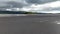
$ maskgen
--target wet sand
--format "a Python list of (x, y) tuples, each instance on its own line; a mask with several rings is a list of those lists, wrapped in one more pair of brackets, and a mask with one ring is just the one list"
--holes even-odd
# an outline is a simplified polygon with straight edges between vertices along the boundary
[(60, 34), (60, 24), (56, 24), (60, 22), (60, 16), (47, 16), (49, 15), (45, 16), (43, 15), (41, 16), (19, 16), (7, 17), (0, 17), (0, 34)]

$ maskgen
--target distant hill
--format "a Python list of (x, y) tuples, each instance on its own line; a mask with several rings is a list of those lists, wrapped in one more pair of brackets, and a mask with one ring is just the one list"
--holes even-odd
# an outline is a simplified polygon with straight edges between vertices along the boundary
[(43, 14), (41, 13), (32, 12), (22, 11), (1, 11), (0, 9), (0, 14)]
[(26, 12), (24, 11), (0, 11), (0, 14), (24, 14)]

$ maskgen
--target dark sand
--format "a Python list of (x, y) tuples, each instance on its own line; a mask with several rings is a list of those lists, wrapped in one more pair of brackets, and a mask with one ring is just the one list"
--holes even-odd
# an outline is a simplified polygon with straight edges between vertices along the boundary
[[(0, 34), (60, 34), (60, 25), (56, 23), (59, 22), (60, 20), (60, 16), (46, 16), (42, 15), (44, 16), (21, 16), (9, 17), (0, 17)], [(56, 22), (56, 21), (57, 21), (58, 22)]]

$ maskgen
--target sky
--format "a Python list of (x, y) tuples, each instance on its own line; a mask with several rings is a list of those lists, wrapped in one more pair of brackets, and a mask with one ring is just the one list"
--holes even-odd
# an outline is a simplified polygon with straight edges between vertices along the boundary
[(14, 7), (19, 8), (21, 8), (21, 10), (28, 11), (32, 11), (32, 9), (36, 11), (45, 11), (56, 10), (60, 10), (60, 0), (0, 0), (0, 8), (10, 8), (11, 5), (14, 9)]

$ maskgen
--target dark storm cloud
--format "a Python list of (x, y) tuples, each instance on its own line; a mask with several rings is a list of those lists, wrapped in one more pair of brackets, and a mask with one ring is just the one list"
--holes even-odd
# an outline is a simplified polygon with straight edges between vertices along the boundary
[[(7, 1), (1, 4), (0, 4), (0, 8), (9, 8), (12, 7), (12, 8), (22, 8), (23, 6), (26, 6), (26, 4), (24, 2), (22, 3), (22, 2), (17, 2), (17, 1)], [(3, 4), (3, 5), (2, 4)], [(2, 5), (2, 6), (1, 5)]]
[(12, 5), (12, 9), (14, 7), (21, 8), (26, 4), (18, 2), (12, 1), (8, 1), (10, 2), (6, 2), (7, 6), (11, 7)]
[(33, 4), (41, 4), (51, 2), (56, 1), (58, 0), (24, 0), (28, 3)]

